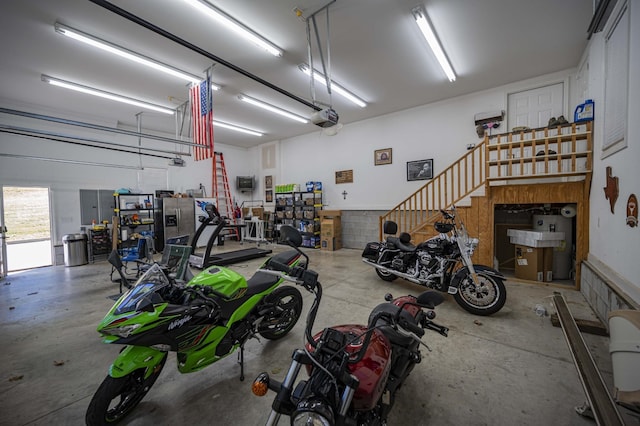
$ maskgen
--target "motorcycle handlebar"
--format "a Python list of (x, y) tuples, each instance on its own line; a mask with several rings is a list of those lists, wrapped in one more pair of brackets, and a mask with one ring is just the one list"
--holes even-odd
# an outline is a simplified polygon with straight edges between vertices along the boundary
[(445, 219), (450, 220), (455, 218), (455, 216), (447, 211), (446, 210), (440, 209), (441, 214), (442, 214)]
[(424, 323), (423, 327), (437, 332), (443, 336), (448, 338), (448, 331), (449, 331), (448, 327), (437, 324), (427, 319)]
[(318, 278), (318, 273), (314, 271), (298, 266), (291, 267), (287, 265), (272, 259), (268, 262), (268, 267), (273, 271), (281, 272), (293, 278), (294, 282), (301, 284), (307, 289), (311, 291), (317, 286)]
[(419, 325), (417, 324), (413, 324), (405, 319), (406, 318), (400, 318), (398, 321), (398, 326), (399, 326), (417, 335), (418, 336), (420, 336), (424, 334), (423, 328)]

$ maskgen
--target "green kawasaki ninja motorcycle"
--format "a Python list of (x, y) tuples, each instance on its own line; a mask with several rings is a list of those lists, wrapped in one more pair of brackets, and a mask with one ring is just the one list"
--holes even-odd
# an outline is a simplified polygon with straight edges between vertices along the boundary
[(301, 250), (292, 250), (275, 255), (267, 260), (248, 281), (241, 275), (227, 268), (211, 265), (185, 284), (171, 280), (158, 264), (152, 265), (130, 290), (117, 301), (99, 325), (98, 330), (105, 342), (126, 345), (110, 367), (109, 373), (93, 396), (86, 414), (86, 424), (91, 425), (112, 424), (119, 421), (132, 411), (148, 392), (162, 371), (169, 351), (177, 351), (177, 368), (182, 374), (198, 371), (240, 349), (239, 358), (241, 369), (240, 379), (244, 380), (243, 359), (244, 343), (258, 334), (266, 339), (275, 340), (283, 337), (294, 327), (302, 311), (303, 300), (300, 291), (294, 287), (281, 285), (284, 280), (279, 276), (269, 272), (286, 271), (303, 275), (314, 274), (312, 270), (307, 271), (308, 258)]

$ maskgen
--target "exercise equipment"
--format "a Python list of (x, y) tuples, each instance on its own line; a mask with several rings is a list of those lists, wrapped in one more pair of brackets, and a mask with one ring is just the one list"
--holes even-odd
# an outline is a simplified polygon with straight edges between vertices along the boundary
[[(226, 218), (222, 217), (214, 204), (207, 204), (204, 209), (208, 216), (199, 218), (201, 222), (191, 243), (192, 253), (189, 258), (190, 265), (199, 269), (203, 269), (213, 265), (222, 266), (265, 256), (273, 251), (257, 247), (212, 254), (211, 252), (216, 239), (224, 237), (219, 234), (226, 228), (233, 228), (237, 229), (246, 225), (237, 225), (228, 223)], [(197, 247), (197, 242), (204, 229), (211, 224), (216, 226), (207, 243), (204, 253), (202, 255), (194, 253)]]

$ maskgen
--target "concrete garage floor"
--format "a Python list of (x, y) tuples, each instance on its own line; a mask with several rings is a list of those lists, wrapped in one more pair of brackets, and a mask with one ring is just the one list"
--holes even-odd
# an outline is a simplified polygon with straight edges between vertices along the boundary
[[(595, 423), (576, 414), (573, 408), (585, 401), (584, 393), (561, 329), (552, 326), (548, 317), (537, 317), (533, 307), (541, 302), (552, 313), (549, 296), (557, 289), (545, 286), (507, 282), (508, 300), (502, 311), (492, 317), (476, 317), (461, 309), (450, 296), (437, 309), (436, 322), (451, 327), (448, 339), (428, 330), (423, 339), (433, 351), (423, 350), (423, 362), (417, 366), (399, 393), (389, 421), (390, 425), (583, 425)], [(103, 344), (95, 328), (114, 301), (107, 297), (117, 293), (118, 285), (109, 281), (110, 265), (104, 260), (92, 264), (74, 267), (49, 267), (13, 274), (0, 283), (0, 328), (3, 348), (0, 352), (0, 425), (81, 425), (91, 397), (107, 373), (108, 367), (122, 346)], [(133, 425), (262, 425), (267, 419), (273, 396), (258, 398), (250, 392), (251, 380), (263, 370), (281, 380), (288, 367), (292, 351), (302, 345), (304, 320), (313, 296), (303, 290), (305, 303), (303, 316), (291, 333), (280, 341), (252, 340), (245, 345), (245, 382), (240, 381), (236, 353), (197, 373), (181, 375), (175, 367), (175, 354), (171, 354), (156, 384), (124, 424)], [(390, 283), (379, 280), (373, 269), (360, 262), (360, 250), (343, 249), (335, 252), (305, 249), (311, 258), (311, 268), (319, 272), (324, 292), (314, 331), (333, 324), (366, 322), (370, 311), (389, 292), (395, 296), (421, 293), (425, 288), (400, 280)], [(611, 390), (612, 374), (607, 337), (582, 334)], [(580, 292), (572, 290), (561, 290), (575, 318), (596, 320)], [(265, 258), (229, 265), (246, 276), (251, 276)], [(220, 248), (227, 250), (243, 248), (233, 241)], [(285, 250), (286, 246), (268, 245), (275, 252)]]

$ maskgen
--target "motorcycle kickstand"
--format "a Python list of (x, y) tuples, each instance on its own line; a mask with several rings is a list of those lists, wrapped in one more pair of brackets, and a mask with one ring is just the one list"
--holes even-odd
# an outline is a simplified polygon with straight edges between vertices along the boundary
[(240, 350), (238, 354), (238, 362), (240, 365), (241, 370), (240, 375), (240, 381), (244, 381), (244, 345), (240, 345)]

